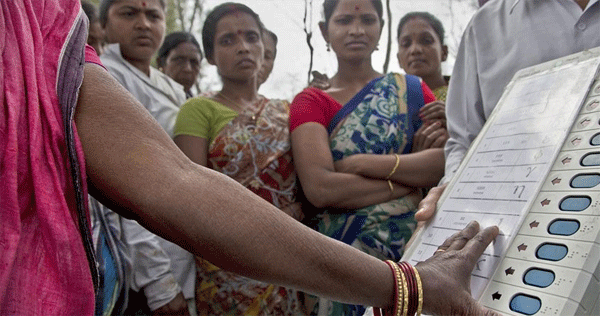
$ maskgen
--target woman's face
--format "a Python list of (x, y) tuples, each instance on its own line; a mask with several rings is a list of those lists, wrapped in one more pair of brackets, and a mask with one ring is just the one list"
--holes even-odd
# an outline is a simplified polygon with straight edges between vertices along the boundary
[(189, 42), (183, 42), (176, 46), (175, 48), (171, 49), (166, 59), (163, 71), (166, 74), (177, 82), (184, 86), (184, 90), (188, 91), (196, 81), (200, 71), (200, 64), (202, 57), (198, 48), (193, 44)]
[(381, 33), (381, 22), (375, 8), (370, 0), (340, 0), (333, 12), (328, 23), (327, 30), (322, 29), (326, 41), (330, 43), (331, 47), (339, 58), (348, 59), (361, 59), (369, 57), (375, 49), (379, 40)]
[(247, 80), (256, 76), (262, 64), (264, 51), (263, 43), (260, 35), (261, 31), (255, 19), (249, 14), (240, 11), (223, 16), (218, 22), (215, 33), (214, 52), (212, 58), (208, 59), (209, 63), (217, 66), (218, 72), (221, 77), (236, 80)]
[(425, 20), (421, 18), (413, 18), (404, 25), (398, 38), (399, 44), (398, 60), (400, 65), (406, 72), (406, 73), (422, 77), (429, 77), (435, 75), (441, 75), (441, 63), (447, 59), (447, 48), (441, 44), (441, 41), (432, 26)]
[(272, 71), (274, 66), (274, 62), (276, 55), (276, 46), (272, 36), (266, 33), (263, 33), (264, 57), (262, 66), (258, 73), (258, 84), (259, 86), (267, 80)]
[(131, 61), (150, 62), (152, 58), (162, 43), (164, 36), (166, 26), (165, 21), (165, 13), (163, 8), (158, 0), (119, 0), (110, 6), (107, 17), (107, 22), (105, 28), (106, 37), (109, 43), (119, 43), (120, 47), (121, 53), (126, 60)]

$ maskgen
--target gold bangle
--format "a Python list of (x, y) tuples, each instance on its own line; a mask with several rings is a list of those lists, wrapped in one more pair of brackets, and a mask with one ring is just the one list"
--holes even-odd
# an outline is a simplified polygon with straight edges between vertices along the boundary
[(394, 154), (395, 156), (396, 162), (395, 160), (395, 165), (392, 170), (385, 179), (385, 180), (389, 180), (396, 171), (399, 165), (400, 160), (400, 156), (398, 154)]
[(416, 280), (417, 280), (418, 294), (418, 306), (416, 314), (417, 316), (421, 316), (423, 304), (423, 291), (421, 279), (416, 267), (412, 266), (412, 267), (414, 271)]
[(400, 272), (403, 288), (403, 292), (405, 293), (404, 298), (403, 308), (401, 316), (407, 316), (408, 314), (409, 296), (407, 280), (405, 276), (404, 271), (403, 273), (399, 267), (398, 268), (398, 269)]
[(392, 260), (386, 260), (385, 262), (389, 267), (392, 271), (394, 280), (394, 287), (395, 285), (394, 294), (394, 303), (392, 307), (391, 316), (400, 316), (401, 311), (402, 307), (401, 304), (403, 300), (401, 295), (403, 295), (402, 291), (402, 287), (399, 284), (401, 280), (398, 267), (396, 263)]
[(387, 180), (391, 193), (393, 194), (394, 190), (392, 181), (391, 180)]
[(398, 284), (398, 299), (396, 303), (396, 315), (394, 316), (402, 316), (403, 314), (402, 312), (404, 308), (405, 295), (407, 295), (407, 293), (405, 293), (404, 286), (404, 280), (401, 272), (399, 267), (396, 262), (392, 261), (391, 261), (395, 272), (395, 276)]

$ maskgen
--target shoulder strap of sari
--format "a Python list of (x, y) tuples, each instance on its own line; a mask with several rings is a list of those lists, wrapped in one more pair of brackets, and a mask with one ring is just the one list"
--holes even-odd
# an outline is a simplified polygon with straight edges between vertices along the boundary
[(373, 87), (376, 83), (384, 77), (379, 77), (374, 79), (370, 82), (362, 89), (347, 103), (337, 112), (330, 122), (327, 128), (328, 135), (332, 135), (331, 134), (337, 125), (339, 123), (358, 106), (363, 99), (366, 95)]
[[(413, 130), (411, 134), (414, 134), (419, 129), (423, 122), (418, 118), (418, 113), (420, 109), (424, 106), (424, 97), (422, 89), (421, 82), (419, 78), (413, 75), (406, 74), (405, 77), (407, 89), (407, 101), (409, 118), (412, 123)], [(409, 153), (412, 149), (412, 137), (409, 137), (408, 142), (403, 151), (404, 154)]]

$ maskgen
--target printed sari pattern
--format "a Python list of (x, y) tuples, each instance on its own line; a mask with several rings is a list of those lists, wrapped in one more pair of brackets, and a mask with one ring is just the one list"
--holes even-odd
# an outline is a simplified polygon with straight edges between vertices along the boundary
[(294, 202), (296, 186), (296, 174), (293, 165), (289, 135), (288, 125), (289, 102), (281, 100), (271, 100), (263, 99), (252, 107), (247, 109), (226, 125), (212, 143), (209, 148), (208, 167), (227, 175), (277, 207), (282, 208)]
[(446, 101), (448, 89), (448, 85), (444, 85), (432, 91), (437, 101), (438, 100), (444, 102)]
[[(278, 208), (283, 208), (295, 202), (296, 174), (293, 165), (289, 136), (288, 124), (289, 102), (277, 100), (262, 100), (253, 107), (248, 108), (225, 126), (209, 147), (208, 166), (231, 177)], [(199, 315), (300, 315), (299, 293), (294, 290), (250, 279), (221, 269), (200, 258), (196, 258), (198, 275), (196, 287), (196, 301)]]
[[(398, 74), (389, 74), (381, 78), (376, 79), (368, 85), (343, 107), (332, 121), (330, 128), (330, 146), (334, 161), (356, 154), (381, 154), (402, 153), (409, 144), (414, 132), (414, 127), (407, 102), (407, 87), (405, 77)], [(318, 215), (315, 227), (319, 232), (344, 242), (360, 250), (383, 260), (391, 259), (397, 261), (401, 259), (405, 246), (415, 229), (414, 212), (423, 195), (416, 189), (412, 194), (397, 199), (359, 209), (352, 212), (345, 212), (325, 210)], [(326, 315), (363, 315), (364, 307), (320, 300), (320, 304), (328, 304)], [(323, 312), (324, 306), (318, 307)]]

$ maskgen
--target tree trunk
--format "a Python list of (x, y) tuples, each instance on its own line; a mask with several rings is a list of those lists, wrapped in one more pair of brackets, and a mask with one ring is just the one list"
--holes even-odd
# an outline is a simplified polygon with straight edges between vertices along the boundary
[[(303, 22), (304, 22), (304, 31), (306, 35), (306, 39), (310, 52), (310, 59), (308, 72), (307, 79), (307, 84), (311, 83), (310, 82), (310, 77), (312, 70), (314, 55), (314, 48), (312, 45), (311, 40), (313, 32), (312, 31), (312, 10), (313, 0), (305, 0), (305, 6)], [(310, 15), (309, 13), (310, 10)]]
[(389, 65), (390, 59), (391, 50), (392, 42), (392, 15), (390, 5), (390, 1), (392, 0), (386, 0), (387, 19), (388, 38), (386, 50), (386, 56), (385, 61), (383, 67), (383, 74), (387, 73)]
[(194, 0), (194, 6), (190, 20), (190, 24), (188, 30), (190, 33), (193, 31), (193, 28), (196, 16), (200, 16), (202, 14), (203, 10), (203, 4), (201, 0)]
[[(182, 7), (186, 4), (182, 4), (182, 1), (182, 0), (176, 0), (177, 7), (180, 25), (180, 29), (182, 30), (186, 30), (185, 23), (184, 8)], [(183, 0), (185, 2), (187, 1), (185, 0)]]

